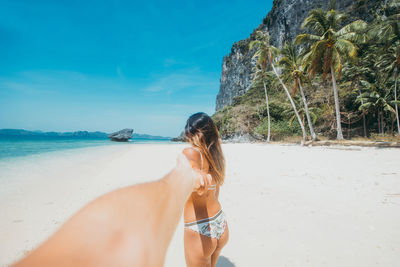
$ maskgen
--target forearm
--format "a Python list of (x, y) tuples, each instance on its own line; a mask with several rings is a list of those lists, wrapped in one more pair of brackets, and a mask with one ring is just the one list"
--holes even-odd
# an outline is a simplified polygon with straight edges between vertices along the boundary
[(102, 196), (85, 207), (70, 219), (57, 233), (25, 259), (16, 266), (111, 266), (123, 265), (144, 266), (162, 266), (168, 246), (181, 216), (185, 202), (193, 189), (193, 181), (186, 162), (184, 162), (184, 168), (176, 167), (168, 174), (158, 181), (127, 187)]
[(186, 201), (193, 190), (192, 180), (187, 180), (180, 171), (175, 169), (159, 181), (158, 180), (161, 189), (158, 198), (160, 202), (153, 208), (158, 208), (160, 210), (156, 213), (158, 225), (158, 227), (154, 227), (163, 234), (154, 233), (158, 236), (163, 236), (164, 238), (163, 243), (166, 249), (172, 237), (183, 211)]

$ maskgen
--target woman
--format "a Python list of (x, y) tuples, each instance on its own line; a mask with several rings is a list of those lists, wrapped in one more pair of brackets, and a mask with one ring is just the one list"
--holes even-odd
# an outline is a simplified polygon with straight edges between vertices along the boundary
[(184, 233), (185, 255), (186, 262), (188, 267), (201, 266), (215, 266), (222, 249), (228, 241), (229, 233), (225, 217), (218, 199), (220, 187), (223, 184), (225, 176), (225, 162), (221, 147), (218, 130), (210, 117), (204, 113), (196, 113), (189, 118), (185, 127), (185, 137), (191, 143), (191, 148), (185, 148), (183, 152), (191, 163), (193, 168), (201, 169), (212, 175), (212, 182), (210, 188), (204, 193), (200, 195), (196, 192), (193, 192), (185, 204), (184, 215), (184, 220), (185, 226)]

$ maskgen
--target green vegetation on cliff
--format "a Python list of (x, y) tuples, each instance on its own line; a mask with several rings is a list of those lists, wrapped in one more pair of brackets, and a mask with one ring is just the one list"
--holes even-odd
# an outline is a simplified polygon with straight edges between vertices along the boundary
[[(296, 44), (286, 44), (274, 58), (272, 63), (279, 67), (279, 72), (284, 84), (292, 90), (291, 95), (295, 103), (303, 125), (307, 125), (307, 132), (314, 128), (317, 136), (324, 138), (351, 138), (356, 136), (387, 135), (400, 135), (398, 119), (398, 75), (400, 63), (400, 5), (397, 0), (382, 3), (374, 20), (367, 24), (361, 21), (348, 23), (345, 15), (332, 10), (312, 10), (304, 23), (306, 34), (298, 35)], [(288, 98), (275, 74), (268, 67), (259, 80), (260, 75), (255, 75), (251, 88), (244, 95), (234, 98), (233, 103), (216, 112), (213, 117), (223, 137), (228, 138), (232, 136), (248, 134), (258, 138), (268, 139), (268, 121), (264, 82), (268, 89), (271, 136), (272, 140), (280, 140), (289, 136), (300, 136), (302, 133), (299, 122), (296, 118)], [(299, 52), (293, 60), (290, 55), (290, 50)], [(300, 85), (304, 91), (304, 95), (297, 93)], [(313, 127), (308, 127), (310, 123)]]
[[(233, 104), (225, 107), (214, 114), (213, 118), (221, 134), (225, 138), (229, 138), (237, 134), (242, 135), (249, 134), (257, 139), (263, 139), (267, 137), (268, 126), (264, 90), (262, 86), (253, 86), (246, 94), (234, 98)], [(285, 111), (290, 109), (290, 105), (286, 98), (283, 91), (279, 91), (272, 78), (269, 78), (267, 85), (270, 89), (269, 94), (271, 100), (269, 105), (271, 120), (271, 134), (272, 140), (278, 141), (290, 136), (297, 135), (301, 135), (301, 129), (296, 120), (291, 123), (292, 114)]]

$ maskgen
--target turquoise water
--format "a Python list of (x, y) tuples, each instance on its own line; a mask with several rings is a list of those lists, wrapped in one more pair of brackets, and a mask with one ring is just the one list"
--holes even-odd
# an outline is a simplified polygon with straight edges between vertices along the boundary
[(121, 145), (130, 145), (148, 143), (170, 143), (170, 140), (148, 139), (134, 139), (130, 142), (124, 143), (112, 142), (107, 139), (81, 139), (75, 138), (71, 139), (61, 138), (50, 138), (46, 137), (34, 138), (16, 137), (10, 138), (0, 137), (0, 160), (37, 154), (48, 152), (51, 152), (63, 150), (80, 148), (98, 146)]

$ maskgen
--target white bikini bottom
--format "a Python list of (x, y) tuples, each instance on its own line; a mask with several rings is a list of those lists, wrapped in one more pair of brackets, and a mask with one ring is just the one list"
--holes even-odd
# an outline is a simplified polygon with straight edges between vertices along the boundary
[(184, 225), (185, 228), (192, 230), (199, 233), (200, 234), (213, 238), (219, 239), (221, 237), (225, 230), (227, 221), (224, 213), (221, 208), (221, 210), (219, 211), (213, 216), (209, 218), (204, 219), (192, 222), (186, 223)]

